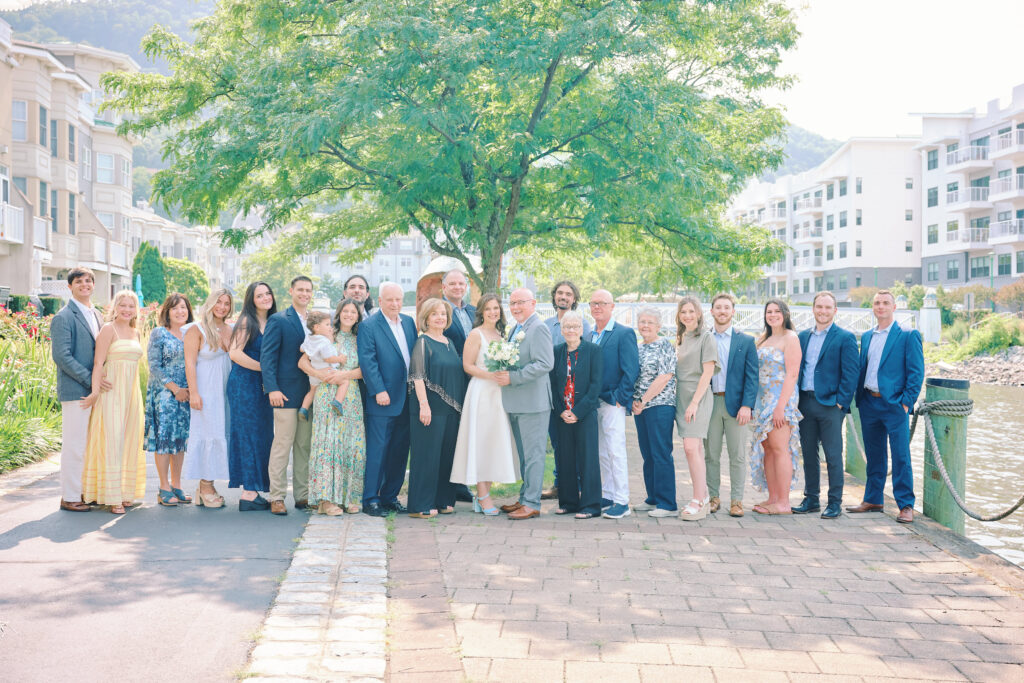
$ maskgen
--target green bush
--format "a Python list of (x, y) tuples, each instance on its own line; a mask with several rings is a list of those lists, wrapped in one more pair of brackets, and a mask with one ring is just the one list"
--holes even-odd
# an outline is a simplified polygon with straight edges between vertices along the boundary
[(17, 328), (8, 326), (9, 336), (0, 340), (0, 473), (39, 459), (60, 447), (60, 406), (56, 399), (56, 369), (51, 359), (49, 343), (27, 334), (16, 334)]
[(43, 309), (42, 314), (46, 316), (55, 315), (63, 307), (64, 303), (63, 299), (56, 297), (40, 297), (40, 301)]
[(8, 413), (0, 417), (0, 474), (26, 464), (40, 460), (52, 452), (59, 450), (61, 445), (61, 432), (59, 415), (49, 419)]
[(953, 324), (943, 333), (947, 340), (960, 344), (967, 338), (969, 327), (966, 321), (962, 319), (956, 319)]
[(981, 355), (992, 355), (1013, 346), (1024, 346), (1024, 322), (1018, 319), (999, 316), (991, 316), (971, 331), (967, 337), (968, 327), (965, 321), (958, 319), (946, 334), (951, 343), (939, 346), (931, 345), (926, 350), (926, 361), (930, 363), (941, 361), (955, 362)]
[(143, 241), (133, 261), (131, 286), (134, 290), (136, 277), (141, 275), (144, 305), (155, 303), (159, 304), (163, 302), (167, 295), (164, 263), (157, 248)]
[(11, 295), (7, 305), (8, 309), (12, 312), (24, 312), (31, 301), (28, 295), (14, 294)]
[(188, 298), (194, 309), (202, 306), (209, 295), (209, 280), (207, 275), (200, 266), (187, 260), (170, 258), (163, 258), (167, 293), (177, 292)]

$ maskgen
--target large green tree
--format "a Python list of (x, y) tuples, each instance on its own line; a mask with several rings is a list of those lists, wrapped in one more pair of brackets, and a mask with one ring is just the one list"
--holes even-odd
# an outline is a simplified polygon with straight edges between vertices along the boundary
[(147, 242), (143, 241), (133, 260), (132, 271), (132, 285), (134, 289), (136, 277), (141, 275), (142, 294), (145, 305), (162, 303), (167, 294), (166, 277), (163, 260), (158, 249)]
[[(261, 281), (269, 285), (274, 295), (278, 311), (291, 304), (288, 292), (292, 280), (297, 276), (304, 275), (313, 279), (315, 288), (316, 279), (312, 277), (312, 267), (287, 251), (271, 246), (245, 257), (241, 265), (242, 280), (247, 284), (252, 282)], [(240, 300), (244, 292), (244, 288), (237, 293)]]
[[(391, 0), (221, 0), (214, 15), (197, 23), (193, 46), (159, 26), (143, 42), (148, 55), (167, 61), (172, 75), (109, 73), (103, 84), (116, 94), (112, 106), (131, 114), (120, 131), (141, 134), (165, 127), (171, 129), (163, 150), (172, 167), (154, 176), (154, 197), (179, 206), (191, 221), (213, 224), (221, 210), (264, 207), (265, 231), (302, 219), (308, 229), (278, 243), (281, 249), (339, 248), (344, 237), (357, 244), (340, 258), (356, 263), (390, 236), (416, 227), (436, 252), (460, 259), (479, 286), (492, 290), (500, 278), (501, 256), (513, 249), (574, 249), (582, 257), (627, 241), (672, 262), (684, 279), (709, 290), (753, 275), (753, 266), (779, 259), (782, 247), (761, 229), (724, 224), (722, 214), (729, 197), (750, 178), (779, 163), (783, 117), (760, 100), (761, 92), (788, 83), (776, 73), (782, 53), (797, 39), (792, 14), (783, 0)], [(254, 236), (246, 231), (228, 231), (226, 241), (238, 245)], [(317, 215), (316, 207), (347, 207)], [(471, 253), (481, 256), (479, 271), (469, 260)]]
[(183, 259), (164, 258), (166, 286), (168, 292), (178, 292), (186, 296), (194, 308), (199, 308), (204, 304), (210, 292), (209, 279), (206, 273), (199, 265)]

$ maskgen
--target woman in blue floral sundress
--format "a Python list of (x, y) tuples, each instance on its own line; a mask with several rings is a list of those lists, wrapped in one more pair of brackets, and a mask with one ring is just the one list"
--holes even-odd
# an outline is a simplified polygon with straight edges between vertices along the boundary
[(754, 433), (750, 466), (753, 486), (759, 490), (768, 489), (769, 499), (755, 505), (753, 509), (760, 514), (779, 515), (792, 514), (788, 491), (795, 487), (798, 458), (799, 436), (798, 424), (802, 417), (798, 409), (798, 395), (796, 387), (802, 355), (799, 340), (792, 324), (788, 307), (783, 300), (772, 298), (766, 303), (764, 314), (765, 330), (758, 340), (759, 376), (759, 390), (753, 413), (752, 424)]

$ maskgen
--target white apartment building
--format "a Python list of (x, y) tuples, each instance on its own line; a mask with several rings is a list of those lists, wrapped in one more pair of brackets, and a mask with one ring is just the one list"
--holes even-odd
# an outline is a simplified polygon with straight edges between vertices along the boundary
[(976, 284), (998, 288), (1024, 275), (1024, 83), (1013, 88), (1010, 103), (1002, 108), (998, 100), (990, 101), (982, 114), (972, 110), (957, 114), (922, 114), (922, 137), (918, 146), (923, 187), (921, 195), (922, 227), (922, 278), (925, 285), (948, 288)]
[[(207, 274), (211, 291), (225, 286), (222, 261), (223, 260), (219, 228), (204, 226), (185, 226), (158, 215), (148, 203), (140, 200), (137, 206), (128, 210), (130, 247), (133, 257), (138, 251), (143, 241), (158, 249), (161, 257), (180, 259), (194, 263), (204, 270)], [(193, 306), (199, 306), (205, 303), (192, 301)]]
[(758, 300), (771, 296), (789, 297), (793, 302), (810, 302), (815, 292), (824, 289), (833, 291), (840, 302), (848, 301), (850, 289), (862, 286), (888, 287), (898, 280), (910, 284), (920, 282), (920, 165), (915, 147), (917, 138), (851, 138), (818, 167), (799, 174), (784, 176), (771, 183), (753, 182), (735, 197), (727, 216), (734, 222), (763, 225), (788, 247), (783, 259), (764, 268), (764, 278), (747, 293)]

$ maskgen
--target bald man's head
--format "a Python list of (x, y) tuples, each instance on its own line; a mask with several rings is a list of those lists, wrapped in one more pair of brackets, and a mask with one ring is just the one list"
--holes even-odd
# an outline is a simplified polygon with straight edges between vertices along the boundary
[(602, 289), (598, 289), (591, 294), (590, 301), (590, 312), (596, 323), (598, 330), (603, 330), (605, 326), (611, 318), (614, 307), (614, 299), (609, 291)]

